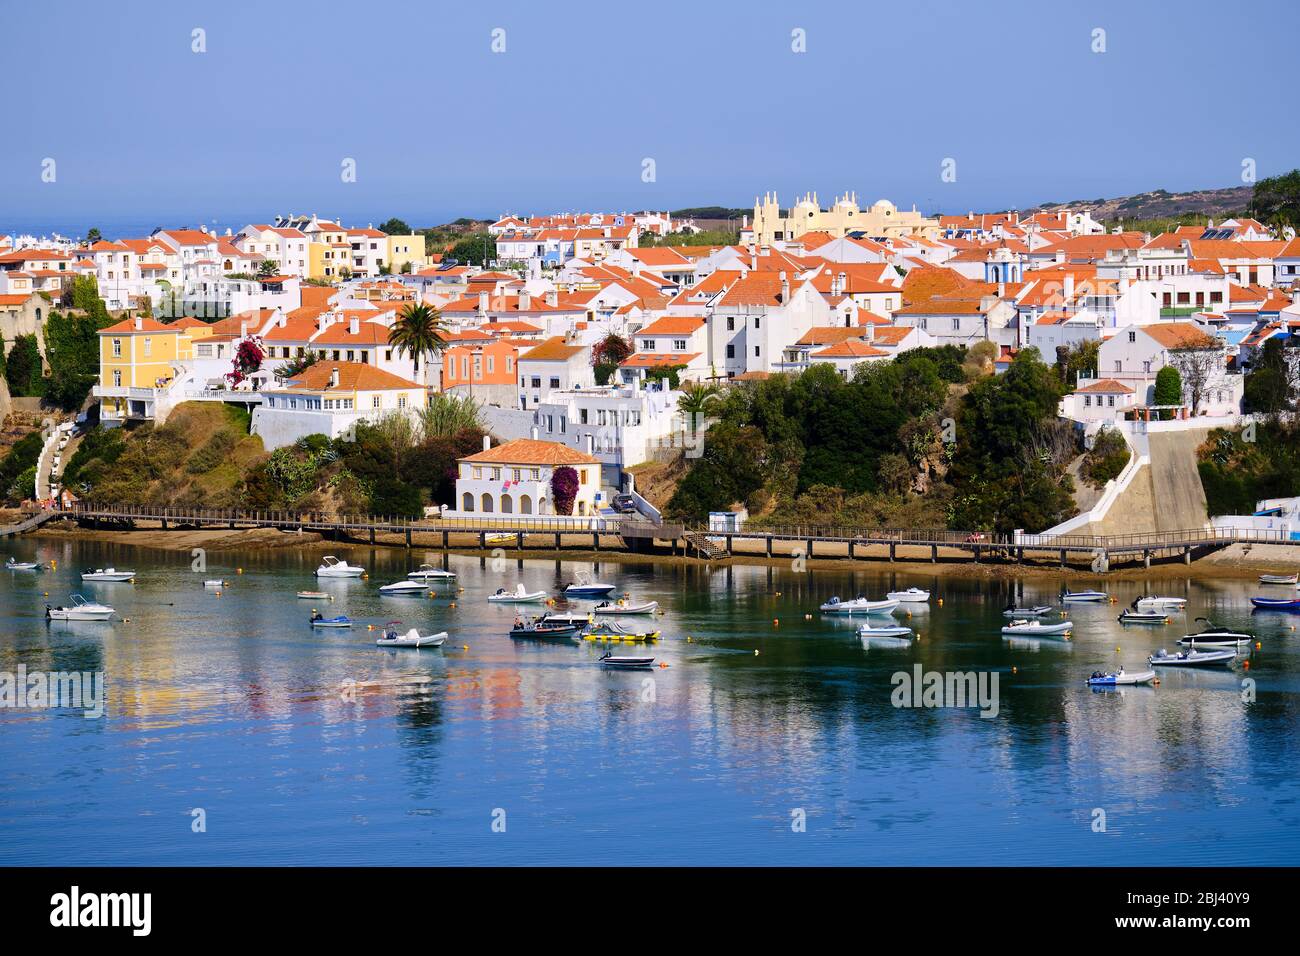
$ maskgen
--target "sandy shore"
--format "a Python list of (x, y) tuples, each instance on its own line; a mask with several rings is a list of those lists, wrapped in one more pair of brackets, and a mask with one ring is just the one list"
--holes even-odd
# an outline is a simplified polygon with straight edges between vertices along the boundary
[[(1023, 577), (1094, 578), (1099, 576), (1084, 564), (1062, 569), (1057, 561), (1045, 558), (1020, 564), (1000, 558), (975, 561), (968, 552), (940, 550), (938, 562), (931, 562), (929, 548), (898, 548), (898, 561), (889, 563), (887, 549), (859, 547), (856, 558), (850, 559), (844, 546), (819, 545), (811, 559), (790, 554), (800, 542), (779, 542), (777, 546), (785, 551), (768, 558), (759, 542), (738, 542), (736, 554), (715, 563), (781, 568), (799, 567), (814, 570), (880, 569), (908, 573), (994, 579)], [(93, 530), (62, 522), (57, 527), (45, 526), (26, 536), (43, 539), (100, 541), (173, 551), (189, 551), (197, 547), (212, 551), (277, 549), (289, 547), (342, 555), (377, 547), (406, 550), (405, 539), (398, 535), (377, 535), (375, 542), (330, 540), (315, 532), (286, 532), (273, 529), (225, 529), (163, 530), (159, 527), (143, 527), (131, 530)], [(1204, 556), (1187, 565), (1177, 558), (1153, 563), (1149, 571), (1136, 561), (1112, 567), (1105, 577), (1123, 580), (1174, 575), (1204, 579), (1249, 579), (1262, 572), (1295, 570), (1300, 563), (1300, 548), (1272, 545), (1235, 545)], [(553, 533), (525, 537), (526, 548), (498, 546), (482, 549), (475, 534), (451, 533), (448, 552), (479, 557), (500, 554), (509, 558), (637, 563), (703, 564), (701, 559), (661, 550), (650, 553), (625, 551), (616, 536), (602, 536), (599, 550), (592, 549), (590, 534), (567, 535), (564, 548), (555, 549)], [(411, 551), (442, 552), (441, 533), (414, 536)]]

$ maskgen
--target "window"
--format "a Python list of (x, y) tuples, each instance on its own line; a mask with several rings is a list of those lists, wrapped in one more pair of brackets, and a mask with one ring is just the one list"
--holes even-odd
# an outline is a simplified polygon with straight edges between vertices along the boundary
[(580, 418), (579, 419), (579, 423), (584, 425), (588, 423), (588, 409), (582, 407), (579, 411)]
[(392, 349), (385, 349), (385, 361), (390, 362), (392, 361), (393, 352)]
[(372, 397), (372, 408), (380, 409), (381, 401), (381, 397), (377, 394)]
[(1136, 331), (1128, 331), (1128, 340), (1131, 344), (1136, 342)]
[(687, 340), (682, 339), (678, 339), (673, 341), (673, 347), (675, 351), (685, 351), (687, 347)]
[(531, 384), (533, 388), (540, 388), (541, 380), (540, 376), (534, 376), (531, 380)]
[(642, 347), (643, 351), (654, 352), (656, 348), (656, 340), (652, 339), (642, 339)]
[(1091, 407), (1091, 395), (1084, 395), (1084, 403), (1085, 407)]
[(474, 466), (472, 470), (473, 473), (472, 476), (475, 480), (480, 480), (482, 476), (482, 468), (479, 466)]
[(113, 382), (115, 387), (120, 387), (122, 383), (122, 373), (120, 369), (115, 369), (113, 372)]
[(756, 316), (754, 320), (754, 327), (756, 331), (761, 328), (761, 316)]
[(557, 377), (551, 377), (549, 381), (549, 387), (552, 389), (560, 389), (560, 379)]
[(112, 351), (113, 357), (121, 357), (122, 353), (122, 344), (120, 339), (112, 339)]
[(732, 359), (735, 357), (734, 352), (735, 348), (733, 344), (728, 344), (726, 347), (726, 356), (728, 359)]
[(754, 348), (754, 354), (755, 358), (760, 357), (760, 346), (755, 345)]
[(961, 322), (960, 318), (952, 318), (952, 327), (953, 331), (961, 331)]
[(728, 316), (727, 319), (727, 326), (726, 324), (727, 331), (734, 331), (735, 327), (735, 322), (734, 317)]
[(1107, 403), (1109, 407), (1115, 407), (1115, 397), (1112, 395), (1107, 396)]
[(1122, 372), (1122, 360), (1114, 360), (1114, 371), (1118, 373), (1118, 372)]

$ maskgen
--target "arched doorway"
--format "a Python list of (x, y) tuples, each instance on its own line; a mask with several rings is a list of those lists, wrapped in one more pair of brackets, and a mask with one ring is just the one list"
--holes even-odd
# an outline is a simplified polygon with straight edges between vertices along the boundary
[(483, 493), (481, 496), (481, 511), (487, 513), (492, 513), (494, 509), (492, 496), (488, 493)]
[(520, 514), (532, 514), (532, 501), (530, 496), (526, 494), (520, 496)]
[(513, 502), (512, 497), (508, 494), (502, 494), (500, 501), (500, 511), (507, 514), (513, 513)]
[(469, 492), (463, 493), (462, 510), (468, 512), (474, 512), (474, 496)]

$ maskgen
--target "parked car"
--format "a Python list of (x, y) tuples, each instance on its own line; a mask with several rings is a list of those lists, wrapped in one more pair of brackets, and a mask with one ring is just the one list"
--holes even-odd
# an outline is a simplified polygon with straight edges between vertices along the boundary
[(620, 514), (633, 514), (638, 511), (633, 496), (629, 494), (617, 494), (612, 501), (612, 507), (614, 511)]

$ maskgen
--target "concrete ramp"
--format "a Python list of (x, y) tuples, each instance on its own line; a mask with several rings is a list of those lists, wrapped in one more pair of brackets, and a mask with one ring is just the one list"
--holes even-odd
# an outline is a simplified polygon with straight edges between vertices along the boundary
[(1207, 438), (1210, 429), (1202, 428), (1173, 432), (1157, 432), (1149, 434), (1151, 487), (1154, 525), (1150, 530), (1167, 531), (1200, 528), (1208, 522), (1208, 506), (1197, 467), (1196, 450)]

